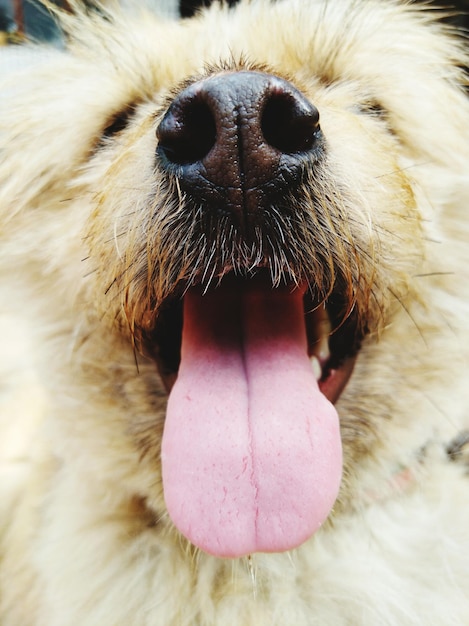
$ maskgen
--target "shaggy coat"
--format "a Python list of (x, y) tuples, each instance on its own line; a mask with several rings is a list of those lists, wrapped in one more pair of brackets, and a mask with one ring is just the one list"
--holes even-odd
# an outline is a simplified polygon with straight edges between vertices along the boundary
[[(58, 16), (65, 34), (66, 50), (40, 55), (34, 65), (4, 82), (0, 99), (0, 475), (0, 625), (5, 626), (469, 626), (469, 481), (467, 477), (469, 316), (469, 105), (463, 90), (464, 45), (430, 13), (412, 4), (373, 0), (244, 0), (234, 10), (217, 4), (191, 20), (171, 21), (144, 12), (94, 11), (81, 7)], [(272, 288), (307, 285), (311, 308), (330, 311), (331, 351), (340, 355), (334, 367), (350, 354), (357, 355), (353, 374), (335, 404), (340, 419), (343, 465), (340, 493), (326, 523), (301, 545), (280, 553), (259, 552), (226, 559), (197, 548), (177, 530), (166, 509), (161, 468), (161, 447), (168, 392), (177, 376), (177, 365), (161, 357), (171, 320), (180, 319), (179, 299), (194, 287), (211, 294), (228, 273), (247, 281), (255, 273), (270, 281)], [(297, 88), (319, 111), (324, 148), (316, 165), (305, 170), (300, 186), (266, 208), (264, 221), (247, 234), (226, 211), (215, 213), (180, 188), (177, 172), (169, 175), (156, 157), (158, 128), (176, 96), (199, 81), (238, 71), (273, 74)]]

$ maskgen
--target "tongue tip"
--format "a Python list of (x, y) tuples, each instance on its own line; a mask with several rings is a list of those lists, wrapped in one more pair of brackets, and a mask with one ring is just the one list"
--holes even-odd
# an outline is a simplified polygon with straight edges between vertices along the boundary
[[(172, 480), (166, 481), (165, 496), (168, 512), (177, 529), (195, 546), (206, 553), (219, 558), (240, 558), (256, 553), (277, 553), (296, 549), (306, 542), (319, 530), (330, 515), (339, 492), (342, 476), (339, 445), (328, 466), (323, 466), (314, 482), (308, 479), (301, 485), (292, 486), (293, 498), (286, 496), (280, 501), (276, 499), (270, 506), (259, 507), (254, 497), (249, 506), (245, 501), (242, 505), (236, 498), (231, 498), (226, 488), (218, 489), (213, 485), (205, 485), (203, 489), (197, 489), (197, 481), (193, 482), (189, 480), (184, 486), (178, 481), (174, 490)], [(298, 501), (297, 494), (299, 489), (304, 496)]]
[(312, 520), (298, 519), (292, 528), (280, 530), (280, 525), (277, 534), (272, 528), (272, 520), (269, 520), (269, 527), (265, 533), (260, 532), (253, 524), (244, 530), (238, 526), (231, 528), (223, 527), (220, 533), (212, 528), (208, 529), (206, 533), (200, 533), (200, 528), (194, 534), (192, 528), (186, 526), (183, 520), (177, 520), (178, 530), (195, 546), (204, 552), (214, 557), (231, 559), (242, 558), (257, 553), (278, 553), (290, 551), (298, 548), (311, 538), (323, 525), (332, 509), (333, 504), (330, 510), (319, 518)]

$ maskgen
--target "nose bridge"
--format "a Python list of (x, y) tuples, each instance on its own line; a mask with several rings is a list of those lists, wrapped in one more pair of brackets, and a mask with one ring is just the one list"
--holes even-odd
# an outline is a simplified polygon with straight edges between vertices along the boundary
[(269, 148), (269, 158), (265, 158), (265, 141), (262, 134), (261, 116), (269, 88), (270, 76), (252, 72), (239, 72), (217, 75), (209, 78), (202, 87), (207, 104), (211, 107), (215, 118), (216, 132), (217, 137), (214, 146), (203, 161), (208, 178), (215, 184), (240, 193), (248, 192), (271, 179), (278, 165), (280, 154)]
[[(217, 122), (217, 126), (221, 136), (226, 129), (232, 130), (244, 127), (252, 128), (258, 124), (260, 115), (269, 85), (269, 76), (254, 72), (231, 72), (231, 73), (215, 75), (201, 82), (200, 89), (209, 104), (213, 109)], [(256, 129), (256, 136), (259, 134)]]
[(247, 114), (262, 100), (267, 89), (272, 79), (270, 75), (252, 71), (242, 71), (238, 72), (229, 72), (216, 74), (208, 77), (200, 81), (194, 85), (198, 92), (203, 92), (207, 98), (221, 107), (220, 114), (224, 115), (229, 113), (229, 108), (223, 109), (223, 107), (233, 107), (242, 106)]

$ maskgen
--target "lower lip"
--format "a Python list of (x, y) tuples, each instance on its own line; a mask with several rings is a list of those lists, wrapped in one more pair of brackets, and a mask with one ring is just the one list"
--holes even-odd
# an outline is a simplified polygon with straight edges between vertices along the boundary
[(330, 369), (328, 376), (324, 379), (319, 381), (319, 387), (322, 392), (331, 403), (336, 403), (348, 382), (352, 374), (356, 360), (356, 356), (354, 356), (346, 359), (338, 369)]

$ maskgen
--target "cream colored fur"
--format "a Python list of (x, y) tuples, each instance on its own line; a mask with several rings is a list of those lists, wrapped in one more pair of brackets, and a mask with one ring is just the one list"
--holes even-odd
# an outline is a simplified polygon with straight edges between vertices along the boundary
[[(463, 453), (449, 455), (446, 448), (469, 429), (468, 336), (469, 302), (469, 105), (460, 87), (463, 46), (416, 6), (369, 0), (293, 0), (274, 3), (252, 0), (231, 11), (215, 6), (196, 19), (177, 23), (142, 15), (115, 14), (114, 22), (90, 16), (62, 17), (70, 36), (70, 52), (57, 52), (1, 88), (0, 109), (0, 534), (1, 558), (0, 625), (8, 626), (469, 626), (469, 481)], [(220, 560), (195, 550), (174, 530), (164, 509), (158, 452), (167, 398), (153, 362), (135, 354), (126, 328), (118, 322), (123, 309), (117, 293), (105, 295), (125, 255), (131, 254), (148, 194), (155, 191), (150, 172), (155, 146), (155, 120), (181, 82), (220, 64), (267, 66), (301, 87), (320, 111), (322, 128), (329, 144), (333, 180), (340, 180), (365, 242), (369, 239), (382, 291), (382, 318), (363, 346), (352, 378), (338, 403), (343, 430), (345, 469), (342, 492), (330, 522), (297, 550), (282, 554), (256, 554), (241, 560)], [(133, 102), (137, 113), (126, 130), (98, 147), (100, 134), (115, 114)], [(385, 114), (366, 112), (377, 103)]]

